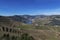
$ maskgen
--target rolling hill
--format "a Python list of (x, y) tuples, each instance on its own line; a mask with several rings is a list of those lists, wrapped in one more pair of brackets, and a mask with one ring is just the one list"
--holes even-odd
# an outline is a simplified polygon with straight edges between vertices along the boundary
[[(55, 15), (50, 16), (42, 15), (37, 15), (33, 16), (29, 15), (17, 15), (13, 16), (0, 16), (0, 28), (2, 26), (6, 26), (14, 28), (18, 28), (19, 30), (19, 27), (22, 31), (22, 32), (30, 34), (28, 35), (31, 36), (36, 40), (60, 40), (60, 16), (58, 15), (59, 16)], [(4, 33), (2, 32), (0, 32), (0, 33)], [(36, 27), (36, 25), (37, 25), (37, 26)]]

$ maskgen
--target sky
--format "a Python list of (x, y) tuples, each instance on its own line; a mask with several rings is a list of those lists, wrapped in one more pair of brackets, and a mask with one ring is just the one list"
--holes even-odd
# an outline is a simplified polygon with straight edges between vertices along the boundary
[(0, 15), (6, 15), (4, 16), (15, 15), (60, 15), (60, 0), (0, 0)]

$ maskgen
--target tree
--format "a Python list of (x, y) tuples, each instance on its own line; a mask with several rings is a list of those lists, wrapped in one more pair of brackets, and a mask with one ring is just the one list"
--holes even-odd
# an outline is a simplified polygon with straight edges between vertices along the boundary
[(17, 37), (13, 36), (12, 37), (11, 39), (13, 40), (17, 40)]
[(30, 36), (26, 33), (25, 33), (21, 35), (21, 40), (33, 40), (35, 39), (31, 36)]

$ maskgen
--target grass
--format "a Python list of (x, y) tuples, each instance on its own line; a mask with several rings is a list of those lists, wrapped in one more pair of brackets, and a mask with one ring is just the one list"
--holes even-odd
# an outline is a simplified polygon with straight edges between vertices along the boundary
[(35, 28), (31, 25), (21, 25), (23, 26), (19, 26), (16, 28), (25, 29), (33, 29)]

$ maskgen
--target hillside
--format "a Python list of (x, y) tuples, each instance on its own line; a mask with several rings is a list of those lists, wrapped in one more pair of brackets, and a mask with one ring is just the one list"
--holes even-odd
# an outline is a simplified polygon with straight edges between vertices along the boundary
[[(11, 38), (11, 35), (14, 35), (14, 37), (15, 37), (19, 39), (16, 39), (16, 40), (21, 40), (20, 38), (22, 38), (22, 40), (24, 40), (22, 37), (25, 37), (26, 38), (27, 35), (29, 36), (26, 40), (28, 40), (28, 39), (31, 40), (30, 37), (32, 38), (32, 40), (60, 40), (60, 16), (58, 15), (58, 16), (54, 15), (53, 16), (35, 15), (35, 16), (30, 16), (30, 15), (0, 16), (0, 28), (2, 27), (4, 29), (3, 26), (6, 28), (6, 31), (10, 30), (10, 32), (0, 31), (0, 34), (2, 35), (3, 34), (5, 33), (5, 35), (9, 34), (9, 38)], [(19, 37), (19, 34), (21, 37)], [(17, 34), (18, 36), (16, 36)], [(24, 33), (27, 33), (27, 34)], [(26, 35), (24, 36), (24, 35)], [(15, 38), (14, 39), (15, 40)], [(7, 29), (8, 28), (8, 29)], [(0, 29), (1, 30), (1, 29)], [(24, 35), (23, 34), (24, 34)], [(1, 37), (1, 36), (0, 36)]]
[(58, 15), (51, 15), (53, 16), (48, 16), (42, 17), (44, 18), (38, 17), (34, 18), (34, 22), (32, 23), (35, 23), (39, 25), (41, 24), (42, 25), (53, 26), (57, 26), (55, 25), (59, 26), (60, 24), (60, 16)]

